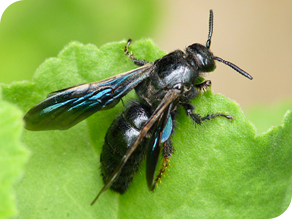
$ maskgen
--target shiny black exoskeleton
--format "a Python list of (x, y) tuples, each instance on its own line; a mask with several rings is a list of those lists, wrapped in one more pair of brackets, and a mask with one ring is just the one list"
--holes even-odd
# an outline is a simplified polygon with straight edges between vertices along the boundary
[[(146, 155), (146, 179), (149, 189), (153, 190), (156, 183), (164, 172), (168, 165), (168, 160), (174, 150), (170, 139), (173, 129), (173, 122), (179, 105), (186, 109), (186, 113), (198, 124), (216, 117), (221, 116), (231, 119), (233, 117), (221, 113), (211, 114), (203, 117), (193, 112), (194, 108), (189, 102), (196, 97), (200, 91), (205, 90), (210, 84), (210, 80), (204, 81), (201, 74), (215, 70), (215, 60), (226, 64), (247, 78), (252, 79), (250, 75), (235, 65), (231, 63), (213, 55), (210, 51), (211, 40), (213, 28), (213, 13), (210, 9), (209, 30), (208, 39), (205, 46), (198, 44), (193, 44), (187, 47), (185, 51), (177, 50), (157, 60), (153, 63), (136, 59), (128, 50), (131, 40), (129, 40), (125, 48), (125, 52), (139, 68), (96, 82), (78, 85), (53, 92), (43, 101), (32, 108), (24, 117), (26, 129), (34, 130), (68, 129), (99, 110), (112, 108), (130, 91), (134, 88), (140, 101), (133, 101), (126, 108), (114, 121), (108, 129), (100, 158), (101, 164), (101, 173), (105, 184), (92, 203), (93, 204), (103, 192), (110, 188), (120, 193), (125, 192), (138, 169), (140, 163)], [(155, 179), (155, 172), (161, 152), (163, 156), (162, 166)]]
[[(112, 124), (109, 128), (105, 137), (105, 140), (100, 157), (101, 167), (101, 172), (104, 182), (106, 182), (108, 176), (113, 173), (116, 168), (127, 151), (132, 145), (142, 129), (151, 116), (150, 108), (145, 105), (135, 101), (131, 103), (124, 111), (124, 112), (115, 119)], [(122, 194), (125, 192), (133, 178), (134, 175), (138, 170), (140, 162), (142, 161), (145, 155), (146, 151), (146, 146), (148, 138), (144, 137), (141, 141), (139, 146), (133, 153), (120, 172), (119, 177), (115, 180), (110, 188)]]

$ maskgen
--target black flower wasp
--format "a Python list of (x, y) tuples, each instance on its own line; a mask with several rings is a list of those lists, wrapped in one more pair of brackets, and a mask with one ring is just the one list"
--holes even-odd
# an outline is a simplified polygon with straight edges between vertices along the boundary
[[(130, 103), (120, 115), (116, 118), (108, 129), (100, 158), (101, 166), (101, 173), (105, 184), (91, 204), (93, 204), (103, 192), (110, 188), (122, 194), (128, 187), (142, 160), (146, 155), (146, 179), (149, 189), (153, 190), (157, 181), (164, 172), (168, 165), (168, 160), (174, 150), (170, 139), (173, 129), (173, 124), (178, 105), (182, 106), (195, 123), (200, 124), (204, 121), (221, 116), (232, 120), (232, 116), (221, 113), (211, 114), (203, 117), (193, 112), (194, 108), (190, 103), (201, 91), (205, 89), (211, 84), (209, 80), (198, 83), (197, 81), (202, 78), (202, 74), (213, 71), (215, 67), (215, 60), (224, 63), (247, 78), (252, 79), (249, 74), (232, 63), (213, 55), (210, 51), (211, 40), (213, 29), (213, 13), (210, 9), (208, 38), (205, 46), (197, 43), (188, 46), (184, 51), (176, 50), (151, 63), (136, 59), (128, 50), (131, 40), (128, 41), (125, 47), (125, 52), (137, 66), (141, 66), (136, 69), (96, 82), (77, 85), (50, 93), (47, 98), (29, 110), (24, 117), (26, 130), (43, 130), (68, 129), (100, 110), (112, 108), (130, 91), (134, 88), (139, 99)], [(160, 153), (162, 153), (163, 160), (161, 168), (155, 180), (155, 173)]]

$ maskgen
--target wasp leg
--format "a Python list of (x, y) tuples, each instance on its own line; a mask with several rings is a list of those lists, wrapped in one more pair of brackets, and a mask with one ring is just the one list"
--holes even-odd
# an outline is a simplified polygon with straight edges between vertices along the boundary
[(174, 153), (174, 148), (170, 140), (169, 139), (164, 143), (163, 148), (163, 154), (164, 158), (168, 158), (172, 156), (170, 155)]
[(163, 160), (161, 169), (159, 171), (158, 175), (157, 175), (155, 180), (155, 184), (158, 184), (158, 182), (161, 182), (161, 179), (165, 172), (168, 167), (170, 162), (169, 158), (170, 158), (172, 153), (174, 153), (174, 149), (172, 144), (170, 140), (167, 140), (163, 145)]
[(207, 80), (199, 84), (195, 85), (195, 89), (196, 87), (199, 91), (204, 92), (211, 86), (211, 81), (209, 80)]
[(193, 112), (194, 108), (194, 106), (190, 104), (184, 104), (183, 107), (185, 108), (186, 112), (187, 115), (191, 117), (194, 122), (200, 125), (203, 121), (210, 120), (216, 117), (220, 117), (218, 116), (224, 117), (230, 120), (234, 119), (233, 118), (232, 116), (224, 114), (224, 113), (209, 114), (204, 117), (201, 117), (200, 115)]
[(160, 170), (155, 180), (155, 182), (156, 186), (160, 181), (161, 183), (161, 179), (165, 172), (167, 168), (170, 164), (168, 163), (170, 162), (169, 158), (163, 158), (162, 168)]
[(127, 43), (124, 50), (125, 54), (129, 56), (130, 60), (131, 58), (134, 63), (135, 64), (139, 66), (142, 66), (148, 63), (147, 61), (143, 60), (136, 59), (132, 53), (130, 53), (128, 49), (132, 41), (132, 39), (128, 39)]

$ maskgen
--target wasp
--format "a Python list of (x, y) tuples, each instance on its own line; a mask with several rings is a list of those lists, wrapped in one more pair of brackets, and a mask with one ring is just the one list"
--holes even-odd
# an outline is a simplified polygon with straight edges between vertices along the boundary
[[(149, 189), (153, 190), (157, 182), (167, 167), (169, 159), (174, 150), (170, 137), (173, 131), (175, 116), (179, 105), (185, 109), (187, 115), (197, 124), (220, 116), (232, 120), (232, 116), (221, 113), (211, 114), (204, 116), (194, 113), (194, 106), (189, 103), (203, 90), (207, 89), (211, 84), (209, 80), (202, 81), (204, 73), (211, 72), (215, 69), (215, 61), (222, 62), (249, 79), (253, 77), (234, 64), (214, 55), (210, 50), (211, 40), (213, 29), (213, 11), (210, 9), (208, 38), (205, 46), (197, 43), (188, 46), (184, 51), (176, 50), (151, 63), (144, 60), (136, 59), (128, 50), (132, 39), (129, 39), (125, 47), (124, 51), (132, 60), (139, 67), (135, 69), (97, 82), (82, 84), (62, 89), (48, 94), (47, 98), (30, 109), (24, 117), (26, 130), (62, 130), (70, 128), (98, 111), (114, 107), (126, 94), (134, 88), (139, 99), (130, 103), (114, 121), (108, 129), (100, 158), (101, 168), (101, 174), (104, 182), (104, 186), (91, 204), (93, 205), (101, 194), (110, 188), (122, 194), (126, 191), (142, 160), (146, 157), (146, 179)], [(155, 174), (160, 154), (163, 158), (162, 166), (156, 179)]]

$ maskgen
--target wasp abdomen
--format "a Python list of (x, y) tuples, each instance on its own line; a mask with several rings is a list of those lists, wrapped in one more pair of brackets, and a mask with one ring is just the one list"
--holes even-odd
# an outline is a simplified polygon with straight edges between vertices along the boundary
[[(151, 115), (150, 108), (137, 101), (130, 104), (113, 122), (109, 128), (106, 135), (105, 140), (100, 158), (101, 166), (101, 174), (103, 178), (104, 182), (106, 182), (108, 177), (112, 174), (120, 162), (122, 157), (123, 157), (136, 139), (141, 130), (149, 119)], [(143, 159), (146, 151), (146, 144), (147, 138), (144, 138), (140, 143), (138, 147), (126, 163), (122, 169), (119, 175), (113, 183), (111, 189), (120, 193), (124, 193), (128, 187), (133, 178), (134, 174), (138, 171), (139, 165)]]

